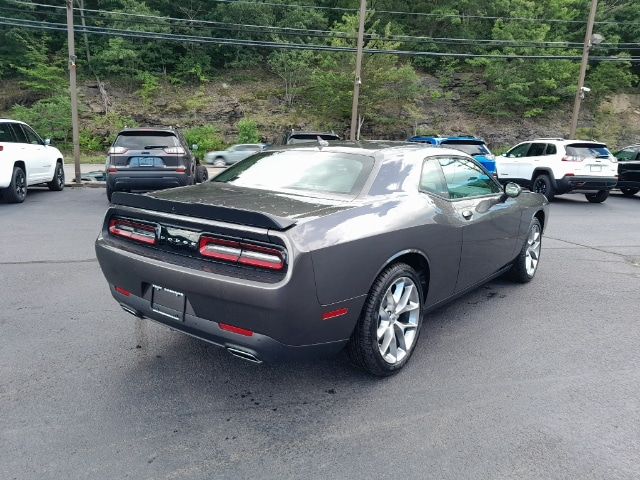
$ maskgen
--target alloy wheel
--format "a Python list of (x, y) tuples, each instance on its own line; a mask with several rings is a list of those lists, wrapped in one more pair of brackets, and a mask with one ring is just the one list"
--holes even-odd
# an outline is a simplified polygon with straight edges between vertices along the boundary
[(547, 185), (545, 181), (541, 178), (539, 178), (535, 181), (534, 188), (534, 192), (536, 193), (540, 193), (544, 195), (547, 193)]
[(541, 234), (539, 225), (534, 224), (530, 230), (527, 242), (525, 265), (527, 274), (532, 277), (534, 275), (537, 268), (540, 256), (541, 246)]
[(57, 184), (58, 182), (58, 187), (60, 187), (64, 186), (65, 177), (64, 176), (64, 170), (60, 165), (57, 169), (56, 178)]
[(24, 174), (22, 170), (18, 170), (16, 174), (15, 181), (15, 191), (17, 196), (21, 199), (25, 197), (27, 192), (26, 181)]
[(377, 339), (379, 351), (385, 362), (393, 365), (402, 361), (412, 349), (416, 339), (421, 310), (420, 295), (414, 282), (408, 277), (400, 277), (393, 282), (386, 292), (381, 303), (378, 316)]

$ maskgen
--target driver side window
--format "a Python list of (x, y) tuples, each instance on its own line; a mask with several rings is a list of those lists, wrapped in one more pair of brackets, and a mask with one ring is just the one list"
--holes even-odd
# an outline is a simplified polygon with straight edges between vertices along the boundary
[(457, 199), (490, 195), (499, 193), (501, 189), (497, 183), (492, 179), (476, 164), (472, 160), (461, 158), (452, 157), (450, 158), (440, 158), (439, 161), (443, 171), (450, 199)]
[(525, 143), (515, 147), (507, 153), (507, 157), (511, 157), (518, 158), (527, 156), (527, 153), (531, 144), (529, 143)]

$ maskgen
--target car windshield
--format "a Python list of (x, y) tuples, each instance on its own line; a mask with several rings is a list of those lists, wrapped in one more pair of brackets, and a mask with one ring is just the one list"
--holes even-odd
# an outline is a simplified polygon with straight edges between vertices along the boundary
[(600, 158), (608, 158), (610, 154), (609, 150), (607, 149), (606, 145), (602, 144), (577, 144), (568, 145), (566, 148), (567, 155), (578, 157), (587, 158), (591, 157)]
[(470, 155), (485, 155), (490, 153), (483, 143), (472, 143), (468, 141), (450, 140), (446, 140), (441, 142), (441, 144), (454, 149), (459, 150)]
[(136, 131), (134, 132), (124, 132), (119, 134), (113, 146), (116, 147), (123, 147), (132, 150), (140, 150), (152, 148), (160, 148), (181, 146), (178, 139), (172, 132), (152, 132)]
[(289, 150), (268, 152), (253, 156), (231, 167), (216, 177), (211, 181), (227, 183), (244, 187), (273, 190), (299, 190), (311, 192), (352, 195), (356, 195), (362, 187), (373, 165), (373, 158), (367, 156), (334, 152)]
[(333, 134), (296, 134), (290, 136), (287, 142), (289, 144), (305, 143), (317, 141), (318, 136), (319, 137), (324, 140), (338, 140), (340, 139), (337, 135)]

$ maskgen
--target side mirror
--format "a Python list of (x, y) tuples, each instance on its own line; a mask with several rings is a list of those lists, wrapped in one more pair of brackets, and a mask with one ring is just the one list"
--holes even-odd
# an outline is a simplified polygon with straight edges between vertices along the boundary
[(51, 145), (51, 140), (48, 138), (44, 140), (44, 145), (47, 146)]
[(509, 198), (515, 198), (519, 196), (522, 192), (522, 187), (516, 183), (510, 182), (505, 185), (504, 190), (504, 194)]
[(198, 150), (198, 146), (197, 144), (193, 144), (191, 147), (191, 150), (195, 152), (196, 151)]

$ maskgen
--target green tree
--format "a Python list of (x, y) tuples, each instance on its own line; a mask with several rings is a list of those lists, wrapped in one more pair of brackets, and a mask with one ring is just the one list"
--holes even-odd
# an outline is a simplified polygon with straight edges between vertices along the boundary
[(293, 51), (275, 51), (269, 56), (268, 63), (272, 71), (282, 80), (284, 88), (284, 94), (283, 98), (286, 105), (292, 106), (300, 90), (300, 86), (308, 81), (311, 67), (315, 57), (312, 51), (303, 51), (295, 50)]
[(31, 108), (18, 105), (13, 108), (11, 112), (12, 117), (30, 124), (39, 134), (49, 138), (66, 146), (70, 141), (72, 128), (70, 98), (67, 93), (38, 101)]
[(238, 143), (258, 143), (260, 140), (260, 134), (259, 134), (256, 121), (250, 119), (244, 118), (238, 122), (237, 126), (238, 130)]
[(185, 138), (190, 146), (196, 144), (198, 148), (195, 154), (201, 161), (207, 152), (224, 148), (224, 142), (217, 129), (212, 126), (202, 126), (189, 129), (184, 132)]

